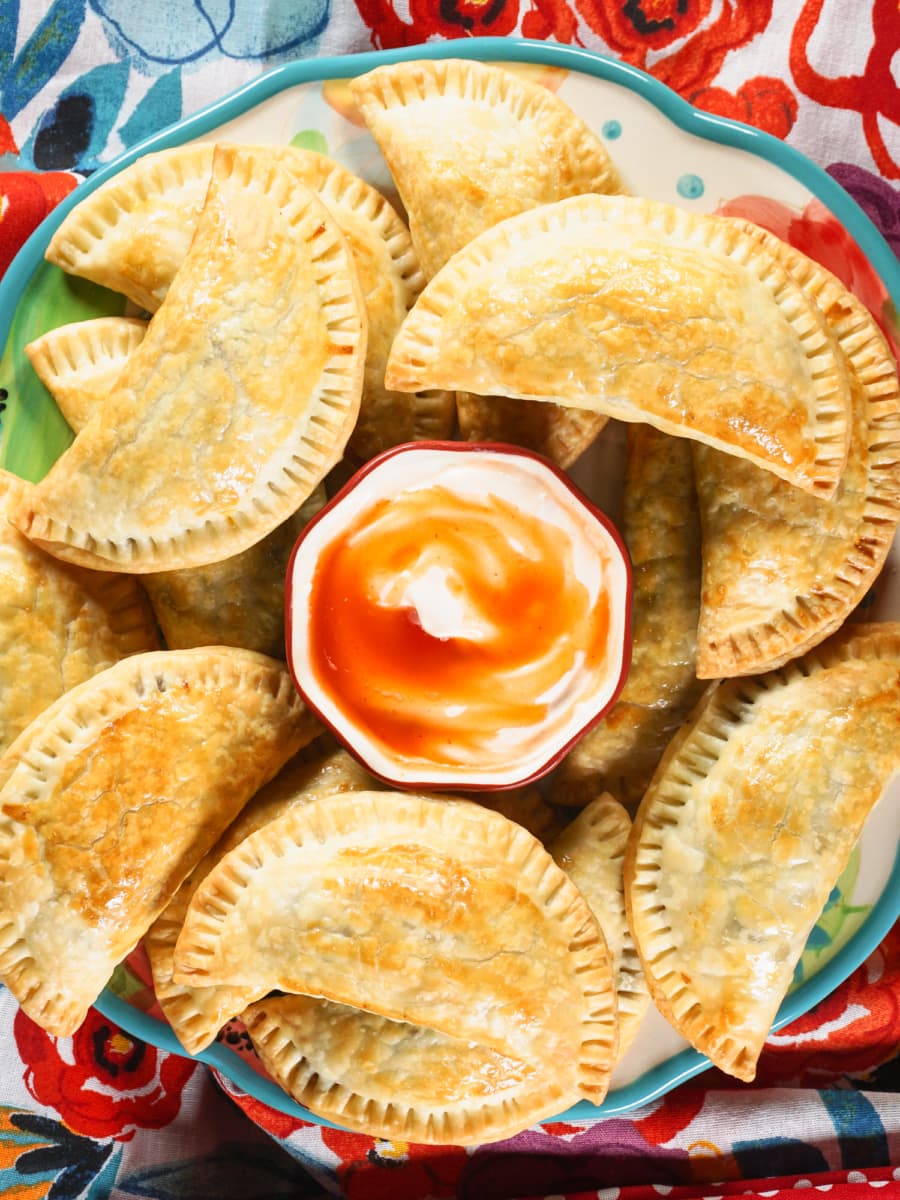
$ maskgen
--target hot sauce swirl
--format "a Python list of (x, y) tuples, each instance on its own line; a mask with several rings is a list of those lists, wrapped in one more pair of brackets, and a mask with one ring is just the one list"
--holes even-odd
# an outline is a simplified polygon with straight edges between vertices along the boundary
[(532, 456), (483, 450), (466, 453), (455, 447), (441, 450), (413, 447), (389, 455), (316, 524), (300, 543), (292, 567), (292, 665), (302, 692), (374, 771), (395, 781), (505, 786), (535, 774), (553, 747), (564, 747), (612, 696), (621, 675), (627, 604), (627, 572), (619, 548), (603, 524), (548, 467)]

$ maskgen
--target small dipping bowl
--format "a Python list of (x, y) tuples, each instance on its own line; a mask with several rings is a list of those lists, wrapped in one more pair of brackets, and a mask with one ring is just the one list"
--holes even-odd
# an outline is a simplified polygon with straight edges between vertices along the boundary
[(396, 787), (501, 790), (531, 782), (548, 773), (615, 701), (628, 674), (631, 644), (631, 565), (618, 531), (560, 470), (541, 457), (518, 447), (487, 443), (419, 442), (396, 446), (364, 465), (303, 530), (287, 566), (287, 662), (303, 700), (372, 774)]

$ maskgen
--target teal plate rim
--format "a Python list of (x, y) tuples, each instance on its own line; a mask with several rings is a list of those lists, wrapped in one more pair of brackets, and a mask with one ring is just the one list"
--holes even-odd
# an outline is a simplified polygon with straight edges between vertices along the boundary
[[(5, 347), (18, 298), (41, 263), (49, 239), (75, 204), (142, 154), (167, 148), (211, 131), (283, 91), (296, 85), (361, 74), (387, 63), (426, 58), (460, 57), (479, 60), (524, 62), (563, 68), (622, 86), (649, 102), (677, 127), (704, 140), (743, 150), (779, 167), (821, 200), (851, 235), (875, 269), (896, 307), (900, 310), (900, 263), (877, 229), (850, 195), (820, 167), (800, 152), (760, 130), (697, 109), (655, 78), (632, 66), (586, 49), (515, 38), (473, 38), (335, 57), (297, 61), (277, 67), (215, 103), (139, 143), (90, 176), (59, 204), (24, 244), (0, 284), (0, 348)], [(218, 1043), (193, 1056), (187, 1054), (168, 1025), (134, 1007), (106, 988), (95, 1006), (103, 1016), (159, 1049), (201, 1061), (225, 1075), (244, 1092), (284, 1114), (316, 1124), (340, 1128), (294, 1102), (276, 1083), (261, 1075), (226, 1045)], [(819, 1003), (874, 951), (900, 914), (900, 846), (887, 882), (863, 925), (823, 968), (789, 995), (780, 1008), (773, 1030), (783, 1027)], [(600, 1107), (581, 1101), (555, 1120), (581, 1121), (621, 1114), (648, 1103), (710, 1067), (709, 1059), (692, 1049), (685, 1049), (610, 1094)]]

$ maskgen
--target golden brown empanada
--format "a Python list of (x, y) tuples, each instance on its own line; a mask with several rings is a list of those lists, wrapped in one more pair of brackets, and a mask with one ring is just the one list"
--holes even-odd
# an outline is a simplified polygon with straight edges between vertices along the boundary
[(700, 601), (701, 561), (700, 534), (691, 457), (691, 442), (663, 434), (646, 425), (629, 425), (627, 439), (622, 531), (633, 565), (632, 652), (630, 672), (617, 704), (569, 753), (554, 777), (553, 800), (562, 805), (584, 805), (604, 788), (609, 788), (633, 813), (666, 746), (706, 686), (695, 675), (696, 632)]
[(358, 413), (367, 320), (348, 245), (322, 204), (264, 149), (218, 149), (207, 199), (190, 251), (140, 346), (132, 355), (102, 413), (93, 418), (16, 513), (13, 520), (28, 537), (61, 558), (87, 565), (142, 572), (187, 567), (219, 560), (248, 548), (295, 511), (341, 454)]
[(310, 756), (311, 747), (303, 751), (284, 767), (274, 779), (256, 794), (194, 870), (147, 932), (144, 941), (151, 967), (155, 994), (165, 1016), (179, 1040), (189, 1053), (196, 1054), (211, 1043), (221, 1027), (261, 994), (254, 988), (221, 986), (193, 987), (176, 984), (173, 978), (174, 951), (191, 900), (199, 885), (221, 858), (251, 834), (288, 809), (320, 798), (350, 790), (363, 790), (379, 785), (344, 751), (335, 751), (325, 756)]
[(626, 854), (625, 877), (629, 921), (655, 1003), (676, 1029), (721, 1069), (746, 1081), (754, 1078), (756, 1062), (810, 932), (850, 854), (867, 815), (900, 764), (897, 718), (900, 706), (900, 624), (849, 627), (802, 658), (766, 675), (715, 685), (670, 746), (642, 802)]
[(846, 366), (820, 311), (778, 264), (771, 252), (734, 224), (641, 198), (582, 195), (514, 217), (474, 239), (429, 283), (400, 329), (389, 359), (386, 384), (402, 390), (441, 387), (550, 401), (650, 424), (666, 432), (690, 437), (754, 462), (810, 492), (826, 498), (834, 492), (847, 455), (849, 390)]
[(497, 66), (458, 59), (396, 63), (380, 67), (354, 80), (350, 86), (365, 121), (383, 153), (409, 217), (410, 234), (423, 270), (429, 281), (459, 249), (499, 221), (532, 208), (586, 192), (618, 192), (621, 182), (600, 140), (561, 99), (543, 87)]
[(884, 563), (900, 517), (900, 395), (896, 368), (886, 342), (865, 306), (831, 275), (797, 250), (744, 222), (741, 227), (764, 244), (821, 308), (847, 361), (851, 385), (851, 436), (847, 464), (834, 497), (826, 505), (765, 472), (700, 445), (695, 446), (695, 462), (703, 528), (703, 597), (698, 630), (697, 673), (702, 678), (755, 674), (776, 667), (811, 648), (836, 629), (865, 595)]
[(421, 1026), (394, 1020), (326, 1000), (297, 995), (272, 996), (250, 1006), (243, 1017), (254, 1046), (265, 1068), (293, 1097), (319, 1115), (371, 1136), (425, 1143), (472, 1145), (506, 1138), (565, 1108), (571, 1098), (565, 1089), (565, 1073), (558, 1073), (552, 1064), (517, 1060), (492, 1049)]
[(162, 651), (129, 657), (63, 695), (15, 740), (3, 761), (5, 779), (0, 795), (0, 975), (27, 1014), (50, 1032), (64, 1037), (76, 1030), (117, 964), (125, 957), (240, 808), (319, 728), (298, 697), (285, 667), (263, 656), (226, 647), (177, 652)]
[[(412, 238), (426, 275), (429, 279), (463, 246), (499, 221), (528, 209), (585, 192), (619, 192), (622, 184), (600, 141), (564, 102), (541, 85), (497, 65), (456, 60), (399, 63), (379, 68), (353, 82), (352, 89), (364, 118), (384, 154), (409, 215)], [(503, 397), (485, 397), (462, 392), (456, 396), (459, 427), (464, 440), (512, 442), (544, 454), (568, 467), (601, 431), (605, 416)]]
[(154, 617), (146, 598), (135, 580), (125, 575), (89, 571), (57, 561), (24, 538), (7, 520), (7, 514), (21, 502), (31, 485), (6, 472), (0, 471), (0, 698), (0, 753), (5, 750), (20, 732), (52, 702), (68, 690), (125, 657), (159, 647)]
[(604, 793), (589, 804), (552, 842), (549, 849), (555, 860), (577, 886), (603, 929), (615, 970), (619, 1024), (619, 1059), (623, 1056), (633, 1041), (649, 1004), (649, 992), (626, 917), (623, 874), (625, 851), (632, 823), (625, 809), (608, 793)]
[(518, 826), (476, 804), (388, 792), (360, 792), (326, 798), (284, 814), (254, 834), (223, 859), (195, 893), (176, 950), (175, 981), (195, 985), (223, 983), (315, 995), (474, 1042), (512, 1058), (552, 1064), (565, 1095), (599, 1101), (605, 1093), (616, 1048), (615, 991), (603, 935), (577, 890), (535, 839)]
[[(350, 245), (365, 300), (369, 328), (363, 393), (359, 417), (348, 447), (357, 459), (367, 459), (389, 446), (410, 440), (447, 438), (452, 433), (455, 417), (454, 396), (445, 392), (427, 392), (413, 396), (384, 389), (384, 370), (393, 336), (425, 282), (405, 226), (381, 193), (326, 156), (292, 146), (271, 145), (264, 150), (322, 199)], [(153, 312), (161, 305), (175, 272), (187, 254), (212, 173), (213, 143), (177, 147), (141, 158), (79, 204), (63, 222), (48, 246), (47, 258), (75, 275), (82, 275), (123, 293)]]
[[(202, 645), (231, 645), (284, 659), (284, 583), (289, 556), (303, 528), (326, 501), (324, 486), (320, 484), (293, 515), (249, 549), (216, 563), (180, 570), (143, 575), (142, 583), (169, 649), (185, 649)], [(102, 318), (55, 329), (27, 348), (39, 374), (75, 433), (79, 432), (101, 406), (131, 352), (143, 337), (147, 323), (114, 318)]]
[(147, 326), (145, 321), (122, 317), (102, 317), (96, 319), (77, 322), (52, 329), (25, 347), (25, 351), (36, 373), (55, 401), (68, 424), (77, 433), (87, 423), (99, 404), (113, 388), (132, 353), (143, 339)]

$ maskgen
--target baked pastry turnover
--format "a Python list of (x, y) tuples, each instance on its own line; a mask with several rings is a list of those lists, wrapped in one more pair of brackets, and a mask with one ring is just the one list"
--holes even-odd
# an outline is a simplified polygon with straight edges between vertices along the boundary
[(506, 1138), (565, 1108), (573, 1099), (565, 1090), (567, 1072), (559, 1072), (548, 1062), (517, 1060), (492, 1049), (421, 1026), (391, 1019), (333, 1002), (300, 995), (271, 996), (250, 1006), (242, 1016), (262, 1065), (284, 1089), (314, 1113), (371, 1136), (430, 1144), (474, 1145)]
[(175, 981), (192, 985), (229, 984), (313, 995), (479, 1044), (512, 1059), (552, 1063), (565, 1094), (599, 1102), (605, 1093), (616, 1050), (616, 1002), (610, 962), (601, 931), (579, 892), (538, 843), (520, 827), (475, 804), (390, 792), (361, 792), (329, 797), (290, 811), (258, 831), (223, 859), (195, 893), (175, 953)]
[(25, 347), (25, 351), (37, 375), (50, 393), (70, 427), (77, 433), (87, 422), (114, 386), (132, 353), (143, 339), (147, 326), (145, 321), (122, 317), (102, 317), (74, 323), (52, 329)]
[(686, 212), (649, 200), (585, 194), (514, 217), (487, 231), (459, 252), (427, 286), (397, 336), (389, 359), (386, 384), (403, 390), (442, 387), (551, 401), (653, 425), (664, 432), (690, 437), (742, 457), (825, 499), (833, 494), (847, 457), (849, 390), (846, 367), (822, 314), (763, 245), (731, 222)]
[(367, 322), (355, 270), (344, 239), (321, 203), (264, 150), (219, 148), (207, 199), (190, 251), (146, 333), (104, 405), (13, 517), (26, 536), (57, 556), (83, 565), (141, 572), (186, 567), (219, 560), (248, 548), (295, 511), (342, 453), (358, 413)]
[(159, 648), (154, 617), (146, 598), (134, 579), (120, 574), (90, 571), (57, 561), (29, 542), (7, 521), (8, 513), (22, 502), (32, 485), (0, 470), (0, 711), (0, 754), (32, 720), (63, 693), (127, 656)]
[[(428, 280), (460, 249), (499, 221), (532, 208), (586, 192), (621, 192), (621, 181), (601, 142), (562, 100), (542, 86), (497, 65), (456, 60), (399, 63), (377, 69), (350, 84), (358, 106), (387, 161), (409, 216), (411, 236)], [(604, 427), (605, 416), (503, 397), (486, 397), (460, 392), (456, 398), (460, 432), (464, 440), (513, 442), (546, 455), (564, 467), (572, 463)]]
[[(616, 706), (567, 755), (554, 777), (553, 798), (559, 805), (583, 805), (605, 787), (634, 812), (670, 739), (702, 693), (704, 686), (695, 675), (696, 635), (700, 604), (701, 562), (700, 532), (690, 442), (665, 435), (647, 425), (628, 425), (622, 531), (631, 558), (633, 583), (631, 667)], [(724, 462), (736, 465), (734, 457), (721, 455)], [(798, 492), (785, 484), (784, 491)], [(769, 472), (755, 472), (773, 479)]]
[(900, 701), (900, 624), (849, 627), (802, 658), (758, 678), (727, 681), (711, 691), (669, 748), (642, 802), (626, 854), (625, 881), (629, 920), (654, 1001), (675, 1028), (719, 1068), (743, 1080), (753, 1079), (758, 1057), (808, 937), (850, 855), (866, 817), (900, 764), (897, 719)]
[(548, 847), (555, 860), (581, 892), (601, 926), (614, 964), (618, 1007), (619, 1037), (618, 1058), (622, 1057), (632, 1043), (649, 1004), (649, 996), (640, 961), (626, 918), (623, 872), (625, 850), (632, 824), (627, 812), (609, 793), (604, 793), (588, 804)]
[(311, 745), (288, 763), (275, 778), (255, 795), (193, 871), (148, 931), (143, 941), (151, 966), (155, 994), (166, 1018), (181, 1043), (189, 1053), (196, 1054), (211, 1043), (222, 1026), (260, 996), (258, 988), (220, 986), (196, 987), (176, 984), (173, 977), (175, 948), (191, 899), (201, 883), (222, 858), (251, 834), (291, 808), (330, 795), (377, 786), (364, 770), (344, 751), (336, 751), (324, 757), (312, 755)]
[(896, 367), (884, 338), (865, 306), (832, 276), (797, 250), (744, 222), (741, 227), (767, 247), (823, 311), (847, 363), (851, 387), (851, 432), (848, 460), (834, 498), (826, 505), (751, 465), (696, 444), (695, 461), (703, 527), (703, 596), (697, 639), (697, 673), (702, 679), (751, 674), (771, 669), (808, 650), (838, 628), (864, 596), (882, 568), (900, 518), (900, 397)]
[(162, 651), (129, 657), (65, 694), (30, 725), (7, 751), (0, 801), (0, 976), (28, 1015), (52, 1034), (65, 1036), (76, 1030), (113, 971), (167, 904), (178, 887), (249, 798), (320, 730), (297, 696), (286, 669), (266, 657), (225, 647), (178, 652)]
[[(455, 420), (453, 396), (443, 391), (412, 396), (384, 388), (384, 370), (393, 335), (425, 283), (406, 227), (380, 192), (326, 156), (292, 146), (270, 145), (256, 150), (276, 160), (324, 203), (349, 243), (365, 301), (369, 329), (363, 390), (359, 418), (350, 440), (350, 451), (363, 460), (398, 442), (449, 437)], [(45, 257), (70, 273), (83, 276), (125, 294), (152, 313), (159, 307), (190, 247), (212, 173), (213, 143), (177, 147), (141, 158), (81, 202), (62, 223), (50, 243)]]

